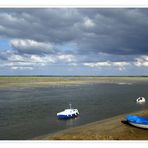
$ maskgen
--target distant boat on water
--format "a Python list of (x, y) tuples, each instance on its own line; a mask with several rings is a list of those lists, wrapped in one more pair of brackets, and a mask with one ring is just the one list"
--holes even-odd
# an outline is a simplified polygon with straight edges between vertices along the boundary
[(65, 109), (64, 111), (57, 113), (57, 118), (60, 119), (68, 119), (77, 117), (79, 114), (79, 113), (78, 109), (75, 109), (71, 108), (71, 104), (69, 104), (70, 108), (69, 109)]
[(144, 97), (140, 97), (135, 101), (138, 103), (145, 103), (145, 101), (146, 101)]

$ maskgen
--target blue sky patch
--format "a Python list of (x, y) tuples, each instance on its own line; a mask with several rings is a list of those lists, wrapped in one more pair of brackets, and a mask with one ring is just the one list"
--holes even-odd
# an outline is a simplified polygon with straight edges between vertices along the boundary
[(0, 39), (0, 50), (7, 50), (11, 49), (11, 48), (9, 40), (5, 39)]

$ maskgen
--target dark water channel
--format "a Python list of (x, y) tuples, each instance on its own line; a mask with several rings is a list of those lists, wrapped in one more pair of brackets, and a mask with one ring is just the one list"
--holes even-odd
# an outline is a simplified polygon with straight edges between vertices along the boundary
[[(16, 140), (23, 139), (30, 139), (36, 136), (42, 135), (59, 131), (68, 128), (80, 125), (99, 120), (107, 118), (124, 113), (127, 113), (144, 109), (148, 107), (147, 101), (145, 105), (137, 105), (135, 101), (139, 96), (143, 96), (148, 99), (148, 83), (142, 83), (128, 84), (124, 84), (102, 84), (82, 85), (60, 86), (56, 86), (32, 88), (18, 88), (0, 89), (0, 139), (9, 139), (7, 140), (16, 139)], [(74, 107), (78, 109), (80, 113), (79, 117), (75, 119), (61, 121), (56, 118), (56, 113), (63, 110), (68, 107), (69, 103)]]

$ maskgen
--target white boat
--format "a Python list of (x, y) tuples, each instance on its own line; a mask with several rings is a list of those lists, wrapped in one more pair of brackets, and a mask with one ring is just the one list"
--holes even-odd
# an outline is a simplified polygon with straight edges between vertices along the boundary
[(146, 101), (144, 97), (140, 97), (135, 101), (138, 103), (145, 103), (145, 101)]
[(69, 109), (65, 109), (64, 111), (57, 113), (58, 120), (59, 119), (65, 119), (74, 118), (78, 116), (79, 114), (79, 113), (78, 109), (75, 109), (71, 108), (71, 103), (70, 105), (69, 103), (70, 107)]

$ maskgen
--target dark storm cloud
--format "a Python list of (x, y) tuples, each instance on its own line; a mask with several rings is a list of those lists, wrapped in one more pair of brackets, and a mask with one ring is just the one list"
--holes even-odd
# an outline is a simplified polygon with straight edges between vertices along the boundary
[[(148, 9), (106, 9), (102, 8), (80, 9), (66, 9), (62, 8), (54, 9), (51, 8), (47, 9), (36, 9), (38, 8), (30, 9), (10, 9), (0, 8), (0, 36), (12, 40), (12, 39), (37, 42), (39, 46), (26, 45), (25, 47), (19, 44), (16, 45), (12, 44), (12, 48), (21, 54), (25, 53), (30, 54), (50, 54), (50, 50), (42, 48), (41, 44), (46, 46), (49, 43), (53, 46), (52, 49), (56, 52), (65, 54), (70, 52), (59, 48), (57, 50), (57, 47), (65, 45), (69, 43), (75, 43), (76, 48), (70, 50), (71, 54), (75, 54), (80, 62), (87, 61), (102, 61), (106, 59), (114, 61), (117, 60), (121, 61), (123, 60), (128, 61), (132, 61), (132, 58), (135, 58), (135, 55), (148, 55), (148, 44), (147, 40), (148, 36)], [(98, 54), (105, 53), (111, 55), (102, 57)], [(113, 55), (119, 55), (118, 58)]]
[[(143, 10), (139, 9), (107, 9), (91, 10), (91, 14), (85, 8), (85, 13), (89, 14), (89, 17), (93, 19), (93, 20), (96, 25), (94, 29), (94, 30), (90, 32), (95, 34), (92, 37), (88, 38), (84, 38), (83, 42), (86, 44), (79, 44), (82, 49), (90, 49), (87, 51), (91, 51), (97, 52), (101, 51), (103, 52), (115, 54), (147, 54), (148, 52), (147, 48), (148, 44), (148, 42), (146, 42), (146, 38), (148, 37), (148, 13), (147, 15), (148, 10), (146, 9)], [(95, 11), (95, 13), (92, 12)]]
[(39, 41), (48, 42), (48, 41), (56, 43), (58, 42), (60, 43), (70, 41), (76, 38), (77, 34), (74, 33), (75, 29), (73, 28), (73, 24), (81, 19), (75, 9), (6, 9), (2, 9), (0, 14), (0, 18), (2, 21), (0, 24), (5, 29), (1, 30), (1, 35), (16, 38), (24, 38), (31, 39)]

